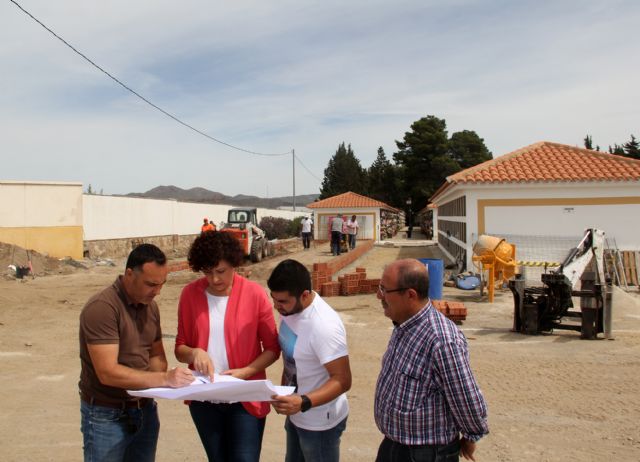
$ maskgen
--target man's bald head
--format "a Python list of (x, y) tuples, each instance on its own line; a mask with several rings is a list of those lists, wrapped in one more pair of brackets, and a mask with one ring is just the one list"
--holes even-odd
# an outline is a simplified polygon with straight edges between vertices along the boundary
[(419, 299), (424, 300), (428, 299), (429, 285), (429, 278), (426, 265), (415, 259), (401, 259), (395, 261), (388, 265), (385, 271), (388, 271), (395, 276), (397, 285), (401, 287), (414, 289)]

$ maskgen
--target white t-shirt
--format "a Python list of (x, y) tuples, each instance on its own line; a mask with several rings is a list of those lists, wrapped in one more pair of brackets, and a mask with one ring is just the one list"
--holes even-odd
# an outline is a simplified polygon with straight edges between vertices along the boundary
[(310, 233), (311, 231), (311, 227), (313, 223), (313, 222), (311, 219), (307, 218), (302, 220), (302, 232), (305, 233)]
[[(279, 339), (284, 361), (284, 385), (297, 385), (297, 394), (306, 394), (320, 387), (330, 378), (324, 364), (348, 355), (345, 328), (339, 316), (316, 292), (311, 305), (300, 313), (288, 316), (281, 316)], [(291, 421), (298, 427), (308, 430), (321, 431), (333, 428), (349, 414), (349, 408), (346, 394), (344, 393), (324, 405), (313, 407), (305, 413), (300, 412), (290, 416)]]
[(209, 335), (207, 351), (213, 362), (215, 373), (219, 374), (229, 369), (229, 365), (228, 360), (224, 335), (224, 320), (229, 296), (215, 296), (206, 291), (209, 310)]
[(357, 232), (358, 224), (357, 219), (353, 220), (349, 219), (347, 222), (348, 232), (353, 235), (357, 234)]

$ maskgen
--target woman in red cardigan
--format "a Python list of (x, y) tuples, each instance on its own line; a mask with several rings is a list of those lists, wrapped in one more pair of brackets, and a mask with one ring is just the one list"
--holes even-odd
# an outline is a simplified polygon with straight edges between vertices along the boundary
[[(244, 256), (238, 241), (228, 233), (213, 231), (199, 235), (189, 249), (188, 264), (194, 272), (203, 272), (203, 277), (187, 285), (183, 290), (180, 298), (178, 312), (178, 331), (175, 347), (176, 358), (181, 362), (188, 363), (190, 368), (213, 378), (214, 374), (224, 374), (247, 380), (266, 379), (265, 369), (279, 358), (280, 350), (272, 307), (264, 289), (258, 284), (236, 274), (235, 269), (242, 263)], [(257, 462), (259, 459), (266, 418), (269, 411), (269, 402), (220, 403), (192, 401), (189, 405), (190, 412), (208, 457), (210, 461), (246, 461)]]

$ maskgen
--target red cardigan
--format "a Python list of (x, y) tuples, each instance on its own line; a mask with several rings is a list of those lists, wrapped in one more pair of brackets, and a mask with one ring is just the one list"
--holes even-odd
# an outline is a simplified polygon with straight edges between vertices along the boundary
[[(229, 365), (231, 369), (245, 367), (265, 350), (273, 351), (278, 358), (280, 351), (276, 327), (271, 304), (264, 289), (258, 284), (235, 274), (224, 320), (224, 335)], [(175, 346), (185, 345), (192, 348), (200, 348), (207, 351), (209, 336), (209, 314), (208, 303), (205, 291), (208, 286), (207, 279), (203, 277), (189, 284), (182, 290), (178, 310), (178, 330)], [(269, 402), (243, 402), (242, 404), (249, 413), (259, 418), (265, 417), (270, 411)], [(258, 380), (267, 378), (263, 371), (249, 378), (249, 380)], [(193, 364), (188, 365), (193, 370)]]

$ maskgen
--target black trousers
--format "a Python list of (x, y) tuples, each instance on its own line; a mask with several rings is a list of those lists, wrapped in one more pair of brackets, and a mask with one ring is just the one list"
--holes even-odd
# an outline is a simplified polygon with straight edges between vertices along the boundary
[(377, 456), (376, 462), (459, 462), (460, 446), (459, 439), (445, 445), (404, 445), (391, 440), (385, 437), (380, 445)]

